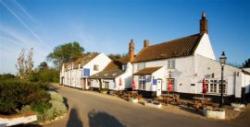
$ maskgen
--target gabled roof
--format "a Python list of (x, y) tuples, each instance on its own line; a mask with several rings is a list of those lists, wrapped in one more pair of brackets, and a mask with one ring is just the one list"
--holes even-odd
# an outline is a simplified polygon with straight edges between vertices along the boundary
[(113, 79), (118, 76), (122, 74), (124, 71), (122, 69), (122, 63), (121, 63), (118, 61), (111, 61), (104, 70), (100, 72), (89, 77), (89, 78), (96, 79)]
[(127, 55), (125, 56), (124, 56), (117, 60), (118, 61), (123, 64), (128, 64), (126, 63), (131, 62), (129, 60), (129, 56)]
[(147, 67), (149, 68), (145, 68), (141, 70), (140, 70), (133, 75), (150, 75), (154, 72), (161, 68), (162, 67)]
[(165, 42), (158, 44), (152, 45), (142, 49), (138, 54), (135, 59), (134, 61), (135, 63), (140, 62), (150, 61), (155, 60), (165, 59), (172, 58), (180, 57), (193, 55), (193, 54), (201, 39), (203, 35), (204, 34), (197, 33), (199, 34), (196, 34), (181, 38)]
[(86, 53), (88, 54), (84, 54), (80, 57), (73, 61), (66, 63), (65, 64), (65, 68), (67, 68), (67, 66), (73, 64), (73, 68), (78, 68), (79, 64), (81, 65), (79, 66), (83, 66), (90, 62), (92, 60), (98, 55), (100, 54), (98, 53)]
[(250, 75), (250, 68), (242, 68), (242, 72), (245, 74), (246, 74)]

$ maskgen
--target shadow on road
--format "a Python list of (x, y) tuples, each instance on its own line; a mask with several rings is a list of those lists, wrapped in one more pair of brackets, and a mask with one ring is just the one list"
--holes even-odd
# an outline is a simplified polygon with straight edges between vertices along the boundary
[(104, 112), (98, 112), (94, 110), (92, 110), (92, 111), (88, 113), (89, 121), (89, 126), (92, 127), (125, 127), (120, 121), (113, 116)]
[(67, 122), (67, 126), (65, 127), (83, 127), (83, 124), (79, 116), (78, 115), (77, 110), (74, 108), (72, 108), (70, 112), (69, 118)]

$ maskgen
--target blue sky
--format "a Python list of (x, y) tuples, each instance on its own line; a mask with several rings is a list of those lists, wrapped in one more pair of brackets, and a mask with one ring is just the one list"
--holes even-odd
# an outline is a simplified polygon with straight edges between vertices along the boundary
[(52, 51), (55, 46), (72, 41), (79, 41), (82, 46), (88, 51), (95, 51), (107, 53), (127, 53), (128, 43), (131, 38), (135, 40), (137, 53), (142, 47), (143, 39), (149, 39), (151, 44), (154, 44), (188, 35), (194, 34), (199, 32), (199, 21), (202, 11), (205, 11), (209, 22), (209, 33), (213, 48), (217, 57), (221, 54), (221, 51), (225, 51), (230, 63), (240, 64), (245, 60), (250, 57), (250, 2), (247, 0), (0, 0), (0, 73), (16, 72), (15, 64), (20, 51), (23, 48), (27, 49), (34, 48), (34, 60), (36, 65), (45, 60), (48, 53)]

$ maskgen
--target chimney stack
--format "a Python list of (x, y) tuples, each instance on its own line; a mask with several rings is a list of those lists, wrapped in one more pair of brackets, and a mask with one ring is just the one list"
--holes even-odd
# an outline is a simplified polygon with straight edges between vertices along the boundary
[(200, 20), (200, 32), (201, 34), (208, 33), (208, 21), (206, 17), (205, 12), (202, 12), (202, 16)]
[(143, 47), (145, 48), (149, 46), (149, 40), (146, 40), (145, 38), (144, 42), (144, 46)]
[(129, 52), (128, 53), (129, 57), (129, 61), (132, 62), (134, 61), (135, 53), (135, 44), (133, 39), (131, 39), (129, 45)]

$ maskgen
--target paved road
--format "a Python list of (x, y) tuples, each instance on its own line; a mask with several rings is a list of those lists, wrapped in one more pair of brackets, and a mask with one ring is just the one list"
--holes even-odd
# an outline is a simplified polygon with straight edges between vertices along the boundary
[(111, 97), (107, 95), (103, 95), (91, 92), (85, 92), (83, 91), (65, 87), (61, 87), (57, 89), (61, 94), (67, 98), (69, 106), (69, 112), (67, 116), (63, 119), (55, 122), (52, 124), (44, 126), (47, 127), (89, 127), (87, 126), (94, 127), (121, 127), (125, 126), (130, 127), (181, 127), (186, 126), (191, 127), (223, 127), (221, 126), (229, 127), (233, 125), (225, 122), (220, 121), (208, 120), (196, 118), (191, 118), (170, 113), (157, 109), (145, 107), (141, 105), (137, 104), (133, 104), (120, 99), (115, 97)]

